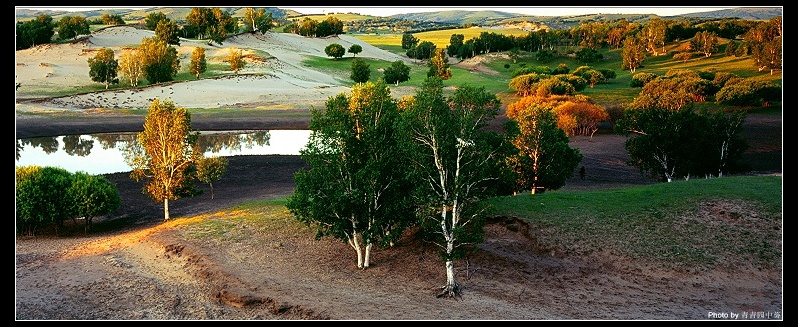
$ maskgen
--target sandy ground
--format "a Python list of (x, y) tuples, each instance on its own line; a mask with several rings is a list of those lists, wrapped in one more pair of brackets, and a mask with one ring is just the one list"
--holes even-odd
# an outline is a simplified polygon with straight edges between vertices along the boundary
[[(338, 43), (348, 49), (351, 44), (359, 44), (364, 49), (357, 57), (379, 59), (388, 61), (403, 60), (411, 64), (410, 59), (380, 49), (347, 35), (323, 38), (306, 38), (293, 34), (281, 33), (251, 34), (247, 33), (227, 39), (221, 46), (183, 39), (178, 49), (182, 70), (186, 70), (194, 47), (205, 47), (208, 64), (228, 65), (225, 61), (230, 49), (241, 49), (247, 57), (245, 68), (236, 76), (177, 83), (168, 83), (128, 90), (110, 90), (60, 98), (50, 98), (30, 103), (17, 103), (17, 110), (29, 111), (104, 108), (108, 109), (147, 108), (155, 98), (172, 101), (178, 106), (189, 108), (217, 108), (240, 107), (275, 109), (309, 108), (313, 106), (323, 107), (324, 103), (330, 96), (349, 91), (351, 82), (347, 74), (333, 75), (315, 70), (301, 62), (313, 56), (327, 58), (324, 49), (329, 43)], [(85, 40), (65, 45), (48, 44), (18, 51), (16, 55), (16, 81), (22, 84), (17, 91), (17, 100), (31, 100), (45, 97), (40, 95), (43, 89), (50, 92), (72, 89), (76, 86), (98, 84), (90, 80), (87, 60), (93, 56), (96, 50), (103, 48), (113, 48), (117, 60), (126, 47), (140, 43), (142, 38), (154, 36), (154, 32), (130, 27), (114, 27), (98, 31)], [(395, 86), (392, 90), (394, 97), (400, 97), (411, 91), (407, 88)]]
[[(199, 197), (176, 200), (170, 205), (173, 221), (162, 223), (162, 210), (141, 192), (141, 186), (123, 173), (107, 176), (119, 188), (124, 204), (117, 212), (96, 221), (95, 230), (85, 235), (79, 227), (58, 237), (44, 235), (15, 237), (15, 320), (708, 320), (712, 313), (763, 313), (762, 319), (781, 320), (773, 313), (783, 314), (783, 267), (761, 270), (745, 267), (684, 272), (665, 270), (606, 254), (584, 257), (569, 256), (545, 247), (535, 240), (539, 230), (511, 218), (497, 218), (487, 226), (486, 240), (468, 259), (456, 262), (458, 280), (464, 285), (463, 298), (439, 299), (434, 296), (445, 281), (444, 267), (432, 248), (409, 233), (393, 248), (374, 250), (370, 269), (357, 270), (352, 249), (334, 239), (313, 240), (313, 231), (266, 231), (235, 224), (223, 239), (186, 237), (198, 231), (187, 222), (202, 219), (231, 223), (237, 214), (229, 206), (246, 201), (284, 197), (293, 191), (292, 173), (305, 165), (299, 158), (287, 156), (232, 156), (228, 174), (216, 184), (213, 201), (207, 192)], [(207, 108), (266, 108), (261, 114), (221, 119), (199, 115), (192, 123), (219, 129), (234, 129), (249, 126), (306, 128), (308, 105), (322, 106), (328, 97), (347, 90), (345, 78), (319, 72), (302, 65), (302, 56), (324, 56), (323, 47), (334, 41), (346, 46), (357, 41), (364, 49), (360, 57), (403, 59), (348, 37), (309, 39), (290, 34), (244, 35), (227, 41), (224, 45), (264, 51), (270, 55), (237, 76), (147, 87), (135, 90), (112, 90), (55, 99), (37, 95), (43, 89), (62, 89), (89, 83), (87, 59), (92, 50), (106, 46), (118, 51), (153, 33), (125, 27), (104, 30), (81, 42), (67, 45), (46, 45), (17, 52), (16, 80), (21, 83), (15, 104), (17, 137), (50, 136), (141, 128), (142, 117), (118, 112), (114, 109), (146, 108), (153, 97), (167, 97), (180, 106)], [(623, 138), (613, 135), (598, 135), (594, 139), (577, 137), (570, 142), (584, 153), (588, 173), (585, 181), (573, 177), (563, 190), (601, 189), (651, 183), (624, 164)], [(781, 117), (751, 117), (746, 132), (756, 144), (749, 153), (759, 171), (781, 174)], [(715, 202), (694, 213), (693, 219), (712, 221), (729, 214), (756, 215), (746, 204)], [(178, 52), (185, 57), (193, 46), (206, 46), (210, 58), (222, 59), (224, 48), (185, 41)], [(264, 77), (250, 74), (266, 71)], [(469, 61), (475, 70), (484, 69)]]

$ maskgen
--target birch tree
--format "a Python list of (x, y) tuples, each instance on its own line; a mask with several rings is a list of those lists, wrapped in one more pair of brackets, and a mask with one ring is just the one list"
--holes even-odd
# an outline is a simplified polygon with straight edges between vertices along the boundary
[(191, 74), (195, 75), (196, 79), (199, 79), (200, 74), (207, 70), (207, 62), (205, 53), (205, 49), (200, 47), (195, 47), (191, 55), (190, 64), (189, 69)]
[(372, 248), (375, 244), (383, 246), (390, 245), (397, 240), (405, 228), (414, 224), (412, 208), (409, 203), (409, 183), (406, 177), (407, 163), (398, 153), (396, 134), (394, 126), (399, 114), (396, 103), (391, 97), (387, 85), (380, 79), (375, 83), (369, 82), (354, 85), (350, 97), (343, 93), (329, 99), (326, 104), (326, 110), (314, 110), (310, 125), (311, 134), (307, 147), (300, 151), (301, 156), (311, 167), (295, 173), (296, 188), (286, 205), (299, 221), (317, 228), (317, 238), (331, 236), (346, 242), (357, 254), (357, 268), (364, 269), (369, 267)]
[(480, 243), (484, 234), (480, 200), (492, 195), (494, 183), (499, 180), (500, 144), (498, 134), (484, 130), (484, 126), (497, 114), (500, 103), (496, 96), (488, 93), (482, 88), (467, 86), (460, 87), (450, 99), (444, 99), (442, 79), (435, 77), (429, 77), (407, 108), (403, 111), (402, 128), (406, 140), (405, 155), (413, 164), (414, 198), (423, 221), (424, 230), (429, 231), (433, 242), (440, 248), (446, 271), (446, 282), (437, 297), (458, 297), (461, 292), (461, 287), (455, 276), (455, 260), (463, 257), (468, 246)]
[(125, 49), (120, 56), (118, 72), (127, 79), (132, 87), (137, 87), (140, 81), (145, 76), (145, 64), (143, 56), (141, 54), (140, 50), (134, 49)]
[(191, 130), (190, 113), (184, 108), (175, 106), (174, 102), (155, 99), (150, 106), (143, 126), (144, 130), (137, 135), (138, 142), (131, 147), (126, 154), (126, 160), (133, 169), (130, 176), (137, 181), (146, 179), (144, 191), (156, 201), (163, 202), (164, 220), (169, 221), (169, 200), (174, 200), (194, 194), (191, 175), (189, 169), (202, 155), (195, 146), (198, 133)]

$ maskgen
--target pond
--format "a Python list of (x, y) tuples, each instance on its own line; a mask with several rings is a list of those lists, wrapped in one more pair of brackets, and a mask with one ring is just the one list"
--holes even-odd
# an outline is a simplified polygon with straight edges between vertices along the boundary
[[(82, 171), (93, 175), (126, 172), (133, 170), (125, 161), (126, 149), (135, 142), (137, 133), (103, 133), (99, 134), (73, 135), (51, 137), (41, 137), (16, 140), (16, 167), (33, 165), (59, 167), (72, 172)], [(259, 131), (200, 131), (198, 142), (206, 157), (248, 155), (299, 155), (299, 151), (307, 144), (310, 134), (310, 130), (263, 130)]]

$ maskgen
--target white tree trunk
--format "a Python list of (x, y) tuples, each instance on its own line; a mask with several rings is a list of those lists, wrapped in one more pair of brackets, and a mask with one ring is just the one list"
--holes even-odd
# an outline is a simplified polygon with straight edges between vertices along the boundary
[(453, 290), (456, 288), (457, 284), (455, 279), (454, 266), (454, 262), (451, 260), (447, 260), (445, 264), (446, 266), (447, 284), (447, 288)]
[(164, 201), (164, 220), (167, 221), (170, 219), (169, 215), (168, 198), (165, 198)]

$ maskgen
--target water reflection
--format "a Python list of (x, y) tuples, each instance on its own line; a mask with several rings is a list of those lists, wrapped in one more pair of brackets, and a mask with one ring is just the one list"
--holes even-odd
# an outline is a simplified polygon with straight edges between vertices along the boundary
[[(38, 165), (43, 166), (57, 166), (72, 172), (83, 171), (92, 174), (104, 174), (130, 171), (131, 169), (124, 159), (126, 149), (135, 144), (137, 133), (104, 133), (102, 134), (75, 135), (52, 137), (41, 137), (16, 140), (16, 166)], [(310, 130), (262, 130), (260, 131), (201, 131), (197, 143), (206, 156), (265, 155), (298, 155), (300, 150), (307, 144)]]

